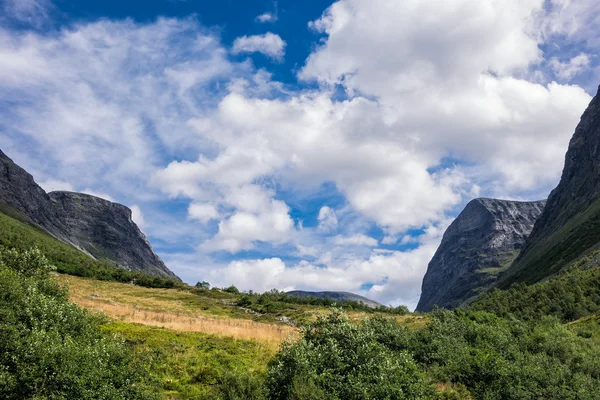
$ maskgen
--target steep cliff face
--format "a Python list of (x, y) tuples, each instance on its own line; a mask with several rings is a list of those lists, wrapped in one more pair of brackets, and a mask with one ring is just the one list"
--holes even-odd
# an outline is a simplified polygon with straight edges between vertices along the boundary
[(381, 304), (362, 296), (347, 292), (333, 291), (312, 292), (310, 291), (295, 290), (287, 292), (288, 295), (303, 297), (325, 298), (340, 302), (349, 301), (353, 301), (361, 303), (366, 306), (372, 308), (376, 308), (382, 305)]
[(446, 230), (439, 248), (430, 262), (422, 284), (422, 294), (417, 307), (418, 311), (430, 311), (434, 305), (445, 308), (455, 308), (479, 294), (496, 282), (500, 273), (507, 269), (525, 243), (526, 237), (531, 231), (536, 220), (544, 209), (545, 201), (523, 202), (481, 198), (472, 200)]
[(123, 268), (134, 270), (157, 276), (178, 279), (154, 252), (143, 234), (131, 218), (131, 210), (124, 206), (89, 195), (67, 192), (53, 192), (48, 194), (35, 182), (33, 177), (0, 151), (0, 204), (15, 210), (58, 239), (73, 246), (97, 259), (103, 259)]
[(583, 115), (570, 142), (560, 183), (550, 194), (546, 208), (538, 220), (519, 257), (498, 283), (498, 287), (505, 288), (516, 282), (534, 283), (553, 274), (581, 255), (600, 246), (600, 92), (592, 101)]
[(125, 269), (138, 271), (157, 276), (176, 278), (174, 274), (167, 268), (159, 257), (155, 254), (145, 236), (131, 218), (132, 214), (130, 209), (120, 204), (89, 195), (71, 192), (56, 191), (48, 194), (54, 203), (54, 207), (59, 210), (59, 214), (66, 227), (69, 237), (81, 248), (96, 258), (111, 262), (117, 266)]
[(34, 178), (22, 168), (16, 164), (0, 150), (0, 203), (9, 206), (24, 215), (43, 228), (58, 239), (72, 245), (76, 245), (70, 240), (65, 226), (62, 222), (57, 210), (53, 207), (53, 202), (43, 189), (35, 183)]

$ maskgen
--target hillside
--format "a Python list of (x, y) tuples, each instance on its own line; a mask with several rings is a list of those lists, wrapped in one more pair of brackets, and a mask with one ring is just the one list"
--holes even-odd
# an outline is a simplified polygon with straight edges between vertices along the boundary
[(68, 192), (60, 192), (46, 193), (28, 172), (16, 164), (0, 150), (0, 204), (11, 209), (12, 216), (17, 213), (59, 240), (78, 249), (90, 256), (130, 271), (136, 271), (155, 276), (178, 280), (177, 276), (171, 272), (154, 252), (144, 235), (133, 221), (131, 210), (123, 205), (85, 194)]
[(579, 257), (597, 248), (600, 244), (600, 165), (598, 161), (600, 157), (600, 95), (596, 95), (582, 116), (569, 145), (565, 158), (565, 163), (561, 179), (558, 185), (550, 194), (546, 207), (536, 223), (521, 253), (507, 272), (498, 283), (498, 288), (507, 288), (515, 282), (532, 283), (537, 282), (554, 274)]
[(444, 308), (455, 308), (476, 297), (494, 284), (500, 274), (508, 268), (524, 244), (527, 236), (531, 231), (536, 220), (544, 208), (545, 201), (523, 202), (480, 198), (471, 201), (446, 230), (440, 245), (429, 264), (423, 280), (421, 297), (417, 306), (417, 311), (431, 311), (435, 305)]

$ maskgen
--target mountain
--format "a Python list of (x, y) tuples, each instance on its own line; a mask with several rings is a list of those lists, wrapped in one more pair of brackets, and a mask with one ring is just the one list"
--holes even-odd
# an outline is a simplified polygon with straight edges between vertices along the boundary
[(591, 102), (582, 116), (568, 147), (562, 176), (558, 185), (550, 194), (546, 207), (536, 223), (521, 253), (507, 272), (498, 282), (498, 288), (508, 288), (512, 283), (519, 282), (530, 284), (548, 277), (559, 271), (572, 261), (600, 247), (600, 91)]
[(500, 273), (507, 269), (524, 245), (527, 237), (544, 208), (546, 201), (525, 202), (481, 198), (470, 201), (457, 218), (453, 221), (444, 234), (440, 246), (430, 262), (422, 284), (422, 293), (416, 311), (430, 311), (434, 305), (444, 308), (455, 308), (477, 296), (495, 283)]
[(103, 260), (122, 268), (155, 276), (179, 279), (174, 273), (170, 271), (152, 249), (145, 236), (133, 221), (131, 210), (125, 206), (86, 194), (67, 192), (56, 192), (46, 193), (25, 170), (16, 164), (0, 150), (0, 208), (5, 211), (9, 209), (19, 214), (57, 239), (74, 247), (96, 259)]
[(295, 290), (286, 292), (288, 295), (302, 297), (324, 298), (342, 302), (347, 301), (353, 301), (361, 303), (366, 306), (372, 308), (376, 308), (383, 305), (367, 298), (349, 292), (331, 291), (312, 292), (310, 291)]

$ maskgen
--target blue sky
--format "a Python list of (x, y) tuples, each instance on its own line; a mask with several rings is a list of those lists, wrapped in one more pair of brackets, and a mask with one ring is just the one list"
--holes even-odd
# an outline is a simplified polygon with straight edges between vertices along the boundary
[(244, 290), (296, 289), (353, 291), (384, 303), (416, 305), (422, 277), (446, 227), (470, 199), (480, 196), (535, 200), (546, 197), (559, 179), (570, 135), (600, 82), (599, 41), (594, 28), (600, 23), (600, 6), (593, 1), (537, 0), (469, 0), (401, 2), (355, 0), (323, 1), (130, 1), (3, 0), (0, 4), (0, 148), (31, 173), (46, 190), (75, 190), (93, 194), (131, 206), (135, 219), (169, 267), (189, 283), (204, 280), (219, 286), (234, 284)]

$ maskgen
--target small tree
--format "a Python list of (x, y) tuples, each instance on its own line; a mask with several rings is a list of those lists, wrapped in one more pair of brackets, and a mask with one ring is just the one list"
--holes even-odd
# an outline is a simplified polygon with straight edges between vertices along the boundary
[(240, 293), (236, 286), (232, 285), (224, 289), (224, 291), (229, 293), (238, 294)]
[(208, 290), (210, 289), (210, 286), (209, 282), (205, 281), (201, 281), (203, 282), (197, 282), (195, 286), (196, 288)]

